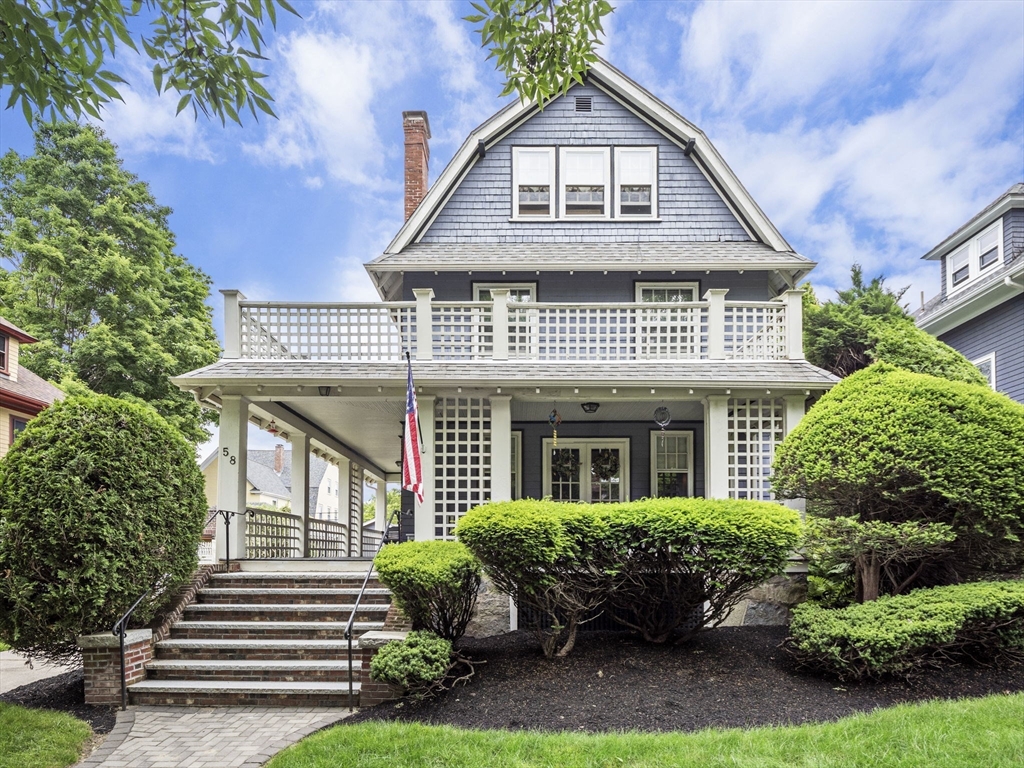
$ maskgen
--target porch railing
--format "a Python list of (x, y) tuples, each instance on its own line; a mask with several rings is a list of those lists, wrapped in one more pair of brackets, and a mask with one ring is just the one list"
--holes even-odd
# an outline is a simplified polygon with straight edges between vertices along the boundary
[(363, 361), (402, 361), (406, 350), (417, 360), (528, 360), (549, 361), (712, 360), (764, 360), (803, 359), (801, 290), (788, 291), (772, 301), (725, 301), (726, 289), (710, 289), (702, 301), (673, 303), (508, 303), (501, 291), (494, 302), (434, 301), (430, 290), (416, 290), (416, 302), (344, 304), (246, 301), (237, 291), (226, 292), (226, 358)]
[[(308, 518), (306, 530), (306, 553), (302, 553), (302, 519), (300, 515), (282, 511), (248, 508), (246, 512), (246, 558), (253, 559), (293, 558), (303, 557), (316, 558), (340, 558), (349, 556), (349, 527), (343, 523), (333, 520)], [(362, 536), (361, 550), (365, 551), (371, 544), (375, 551), (381, 537), (379, 532), (365, 529), (356, 535)]]
[(348, 531), (347, 526), (339, 522), (323, 519), (310, 519), (308, 523), (307, 532), (308, 557), (344, 558), (348, 553), (347, 543)]

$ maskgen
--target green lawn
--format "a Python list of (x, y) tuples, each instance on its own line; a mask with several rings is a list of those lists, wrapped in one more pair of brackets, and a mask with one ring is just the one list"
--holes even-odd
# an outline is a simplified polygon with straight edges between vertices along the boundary
[(84, 746), (93, 733), (87, 723), (63, 713), (29, 709), (0, 703), (0, 768), (65, 768), (77, 762)]
[(9, 650), (9, 646), (7, 645), (2, 641), (0, 641), (0, 652), (4, 651)]
[(629, 766), (652, 768), (684, 767), (703, 768), (889, 768), (1019, 768), (1024, 765), (1024, 694), (901, 706), (846, 718), (835, 723), (775, 728), (711, 730), (688, 734), (544, 734), (533, 732), (466, 731), (444, 726), (374, 723), (342, 725), (310, 737), (273, 758), (268, 768), (331, 768), (347, 764), (364, 768), (424, 767), (437, 768), (587, 768)]

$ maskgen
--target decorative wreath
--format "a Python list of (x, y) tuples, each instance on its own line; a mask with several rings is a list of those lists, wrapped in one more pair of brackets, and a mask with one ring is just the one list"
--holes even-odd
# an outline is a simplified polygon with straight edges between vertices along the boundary
[(573, 449), (556, 449), (552, 450), (551, 467), (554, 475), (558, 477), (572, 478), (577, 477), (580, 467), (580, 459), (577, 451)]
[(591, 473), (600, 479), (605, 480), (618, 476), (620, 467), (620, 461), (617, 452), (613, 449), (600, 449), (592, 453), (591, 462)]

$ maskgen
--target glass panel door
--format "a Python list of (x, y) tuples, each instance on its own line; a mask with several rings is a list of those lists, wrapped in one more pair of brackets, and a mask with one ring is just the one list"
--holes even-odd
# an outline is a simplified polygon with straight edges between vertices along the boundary
[(546, 437), (543, 441), (543, 495), (557, 501), (588, 502), (617, 502), (629, 499), (629, 439), (585, 439), (573, 438), (560, 440), (556, 448), (552, 439)]
[(619, 502), (622, 497), (621, 490), (622, 482), (621, 453), (618, 448), (599, 448), (595, 447), (589, 449), (590, 469), (591, 502)]
[(550, 482), (550, 494), (552, 499), (558, 501), (583, 501), (582, 495), (581, 472), (581, 450), (577, 448), (558, 448), (551, 451)]

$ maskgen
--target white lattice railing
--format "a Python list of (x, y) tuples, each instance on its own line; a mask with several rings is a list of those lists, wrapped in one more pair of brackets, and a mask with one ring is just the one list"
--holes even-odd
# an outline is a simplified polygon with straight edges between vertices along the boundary
[(225, 357), (266, 359), (369, 361), (401, 361), (407, 351), (417, 360), (494, 360), (595, 361), (715, 359), (769, 360), (774, 359), (802, 359), (800, 291), (791, 291), (774, 301), (724, 301), (725, 290), (711, 290), (705, 301), (680, 303), (558, 304), (433, 301), (428, 294), (412, 302), (368, 304), (311, 304), (252, 302), (229, 296), (228, 318), (237, 318), (237, 327), (228, 322)]

